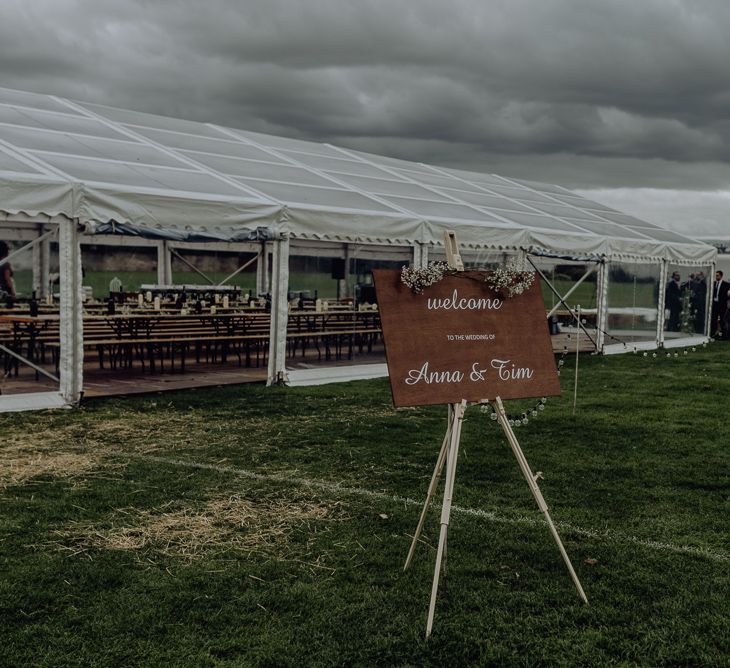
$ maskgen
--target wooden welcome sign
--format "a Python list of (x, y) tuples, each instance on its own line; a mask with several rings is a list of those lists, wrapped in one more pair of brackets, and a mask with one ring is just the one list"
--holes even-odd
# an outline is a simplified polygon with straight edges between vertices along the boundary
[(446, 471), (439, 539), (425, 637), (430, 635), (433, 625), (439, 580), (446, 546), (462, 423), (468, 403), (489, 400), (539, 509), (543, 514), (581, 599), (587, 603), (587, 599), (551, 518), (534, 475), (520, 447), (501, 400), (560, 395), (559, 380), (551, 344), (538, 277), (519, 295), (504, 297), (486, 284), (487, 272), (464, 272), (454, 232), (446, 231), (444, 237), (449, 266), (456, 271), (418, 293), (402, 282), (400, 270), (374, 270), (374, 276), (393, 397), (396, 407), (444, 403), (449, 405), (448, 425), (404, 568), (409, 567), (424, 524), (426, 513), (445, 466)]
[(560, 387), (538, 278), (522, 295), (504, 297), (490, 289), (484, 281), (486, 272), (462, 272), (448, 276), (417, 294), (401, 281), (401, 270), (374, 270), (374, 276), (394, 404), (399, 407), (472, 401), (550, 396), (560, 395)]

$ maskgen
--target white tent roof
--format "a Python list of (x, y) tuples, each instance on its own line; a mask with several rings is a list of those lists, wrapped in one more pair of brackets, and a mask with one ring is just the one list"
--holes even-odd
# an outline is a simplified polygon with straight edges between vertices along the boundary
[(48, 215), (80, 219), (90, 232), (114, 232), (190, 240), (244, 240), (276, 236), (287, 231), (293, 238), (407, 245), (417, 242), (440, 244), (444, 228), (455, 230), (462, 246), (476, 248), (522, 248), (558, 255), (588, 255), (635, 261), (666, 259), (676, 262), (709, 263), (716, 249), (581, 197), (562, 187), (399, 160), (321, 144), (268, 135), (0, 88), (0, 211), (7, 217)]

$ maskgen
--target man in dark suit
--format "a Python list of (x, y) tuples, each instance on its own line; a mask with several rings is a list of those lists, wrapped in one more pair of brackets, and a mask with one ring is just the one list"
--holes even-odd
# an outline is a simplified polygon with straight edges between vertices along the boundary
[(713, 336), (718, 333), (721, 338), (726, 337), (726, 332), (724, 323), (727, 309), (728, 292), (730, 288), (730, 283), (723, 280), (723, 272), (719, 270), (715, 272), (715, 281), (712, 288), (712, 303), (711, 318), (710, 335)]
[(669, 310), (669, 318), (667, 326), (668, 331), (676, 332), (680, 331), (682, 306), (680, 281), (681, 277), (679, 272), (674, 272), (671, 279), (667, 285), (665, 293), (665, 308)]
[(700, 271), (695, 276), (695, 280), (690, 286), (690, 303), (694, 319), (694, 333), (704, 333), (706, 317), (707, 285), (704, 273)]

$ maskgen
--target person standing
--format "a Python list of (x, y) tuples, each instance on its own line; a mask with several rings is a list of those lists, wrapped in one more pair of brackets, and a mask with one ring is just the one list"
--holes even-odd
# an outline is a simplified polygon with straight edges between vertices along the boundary
[(8, 244), (4, 241), (0, 241), (0, 296), (5, 299), (14, 299), (16, 295), (12, 268), (9, 262), (2, 262), (8, 256), (9, 252)]
[(669, 331), (675, 332), (680, 331), (682, 303), (681, 297), (680, 276), (679, 272), (674, 272), (671, 279), (667, 285), (665, 293), (665, 308), (669, 310), (669, 318), (667, 327)]
[(710, 336), (718, 335), (723, 338), (726, 334), (724, 324), (727, 308), (728, 292), (730, 288), (730, 283), (723, 280), (723, 272), (719, 270), (715, 272), (715, 281), (712, 288), (712, 306), (711, 315)]
[(695, 333), (704, 333), (706, 310), (707, 286), (704, 273), (700, 271), (695, 276), (695, 281), (691, 289), (690, 303), (694, 317), (694, 329)]

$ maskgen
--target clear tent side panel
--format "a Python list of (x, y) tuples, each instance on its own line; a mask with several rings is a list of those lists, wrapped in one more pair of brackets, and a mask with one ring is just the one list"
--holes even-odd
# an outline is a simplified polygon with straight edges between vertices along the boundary
[(269, 339), (270, 303), (267, 299), (270, 277), (262, 272), (269, 254), (263, 242), (182, 242), (118, 235), (81, 235), (84, 352), (83, 363), (84, 397), (156, 391), (168, 387), (179, 388), (265, 380)]
[[(170, 250), (171, 276), (172, 284), (182, 286), (213, 286), (221, 284), (234, 288), (244, 298), (253, 299), (264, 298), (269, 294), (270, 278), (268, 272), (265, 282), (257, 274), (260, 270), (258, 264), (259, 249), (251, 247), (235, 251), (212, 249), (202, 245), (196, 248), (173, 246)], [(266, 263), (267, 273), (270, 269), (270, 252), (267, 250)]]
[(609, 265), (608, 273), (606, 346), (618, 345), (630, 347), (634, 344), (648, 344), (655, 345), (657, 341), (657, 319), (660, 290), (661, 264), (657, 262), (637, 263), (612, 261)]
[(390, 269), (399, 270), (413, 261), (413, 248), (403, 247), (334, 243), (304, 244), (295, 241), (290, 248), (289, 270), (286, 366), (291, 375), (303, 370), (336, 367), (385, 364), (385, 357), (376, 294), (372, 272), (376, 269)]
[(296, 300), (301, 300), (301, 306), (307, 306), (310, 301), (320, 300), (330, 302), (334, 302), (340, 299), (348, 299), (349, 273), (345, 271), (345, 258), (336, 248), (332, 248), (331, 255), (308, 255), (297, 249), (292, 249), (289, 260), (289, 275), (288, 298), (290, 303)]
[[(95, 300), (108, 300), (110, 296), (120, 293), (136, 298), (140, 291), (144, 292), (143, 286), (168, 284), (172, 286), (199, 286), (202, 292), (205, 287), (224, 283), (250, 295), (255, 295), (257, 284), (257, 248), (233, 250), (210, 249), (211, 244), (183, 244), (177, 245), (126, 237), (114, 237), (111, 243), (100, 244), (98, 237), (91, 237), (84, 240), (82, 247), (83, 265), (83, 282), (86, 296)], [(170, 269), (168, 276), (163, 267), (167, 261)], [(191, 290), (191, 297), (197, 291)]]
[(15, 224), (4, 229), (0, 238), (7, 249), (6, 261), (0, 267), (0, 358), (2, 362), (2, 378), (0, 382), (0, 411), (5, 400), (13, 401), (13, 410), (34, 407), (36, 400), (32, 395), (51, 394), (59, 397), (60, 335), (62, 313), (59, 307), (61, 283), (59, 268), (58, 229), (56, 224)]
[[(599, 263), (588, 260), (573, 260), (530, 255), (530, 260), (539, 271), (541, 289), (546, 312), (547, 322), (555, 352), (573, 352), (579, 343), (582, 350), (595, 350), (598, 344), (599, 306), (598, 284), (599, 276)], [(580, 324), (577, 318), (580, 312)]]
[(113, 245), (93, 243), (99, 239), (92, 238), (82, 242), (82, 279), (85, 300), (106, 301), (110, 296), (122, 292), (129, 293), (138, 292), (143, 284), (157, 283), (157, 247), (153, 244), (140, 246), (137, 240), (134, 246), (124, 242), (127, 237), (115, 237)]
[[(666, 346), (683, 339), (701, 337), (708, 335), (708, 316), (712, 314), (712, 300), (709, 301), (711, 311), (708, 315), (708, 300), (711, 295), (713, 282), (710, 265), (679, 265), (669, 264), (667, 274), (667, 281), (664, 287), (664, 308), (663, 335)], [(710, 322), (711, 334), (715, 335), (718, 331), (730, 331), (730, 322), (721, 322), (718, 317), (715, 323)]]

